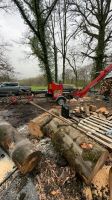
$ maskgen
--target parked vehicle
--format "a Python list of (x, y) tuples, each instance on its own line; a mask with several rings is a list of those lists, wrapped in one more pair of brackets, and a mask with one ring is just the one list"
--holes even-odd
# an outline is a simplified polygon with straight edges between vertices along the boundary
[(27, 86), (20, 86), (18, 82), (2, 82), (4, 83), (0, 83), (0, 96), (9, 96), (14, 95), (27, 94), (31, 93), (31, 87)]

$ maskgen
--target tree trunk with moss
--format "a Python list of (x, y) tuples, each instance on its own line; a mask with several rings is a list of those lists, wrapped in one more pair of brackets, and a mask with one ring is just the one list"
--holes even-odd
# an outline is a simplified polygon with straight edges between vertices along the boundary
[(94, 74), (94, 77), (97, 77), (99, 72), (102, 70), (103, 70), (104, 66), (105, 51), (105, 25), (102, 20), (102, 25), (100, 26), (98, 39), (98, 43), (96, 49), (96, 60), (95, 58), (96, 64), (96, 69), (95, 70), (96, 74)]
[(92, 140), (84, 134), (72, 127), (67, 125), (58, 119), (54, 118), (50, 123), (45, 126), (43, 130), (51, 137), (54, 144), (58, 151), (66, 158), (69, 163), (84, 179), (86, 183), (90, 183), (98, 171), (103, 165), (108, 155), (108, 151), (104, 148), (102, 147), (94, 141)]

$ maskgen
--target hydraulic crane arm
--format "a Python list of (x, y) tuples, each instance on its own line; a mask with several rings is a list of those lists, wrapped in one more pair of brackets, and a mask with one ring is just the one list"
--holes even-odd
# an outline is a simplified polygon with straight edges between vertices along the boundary
[(102, 71), (100, 73), (97, 77), (88, 84), (85, 88), (80, 91), (77, 91), (73, 93), (73, 96), (77, 97), (81, 97), (80, 98), (85, 96), (89, 90), (100, 82), (106, 75), (112, 71), (112, 64), (109, 65)]

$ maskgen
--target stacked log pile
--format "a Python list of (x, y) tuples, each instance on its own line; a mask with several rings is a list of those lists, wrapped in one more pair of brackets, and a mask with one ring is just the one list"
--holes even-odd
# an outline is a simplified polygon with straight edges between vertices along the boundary
[(102, 107), (98, 108), (93, 104), (87, 104), (85, 101), (82, 105), (78, 106), (75, 107), (71, 112), (71, 118), (77, 117), (77, 120), (80, 119), (88, 117), (92, 115), (100, 118), (101, 119), (109, 119), (107, 118), (111, 119), (110, 115), (111, 116), (109, 111), (106, 107)]

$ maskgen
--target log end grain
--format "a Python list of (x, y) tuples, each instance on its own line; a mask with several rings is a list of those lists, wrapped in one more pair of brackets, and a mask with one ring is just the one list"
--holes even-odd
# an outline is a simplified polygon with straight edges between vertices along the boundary
[(40, 151), (36, 151), (31, 143), (26, 139), (26, 140), (19, 142), (16, 146), (12, 153), (12, 158), (15, 163), (23, 175), (24, 174), (25, 174), (32, 171), (38, 164), (41, 158), (41, 153)]

